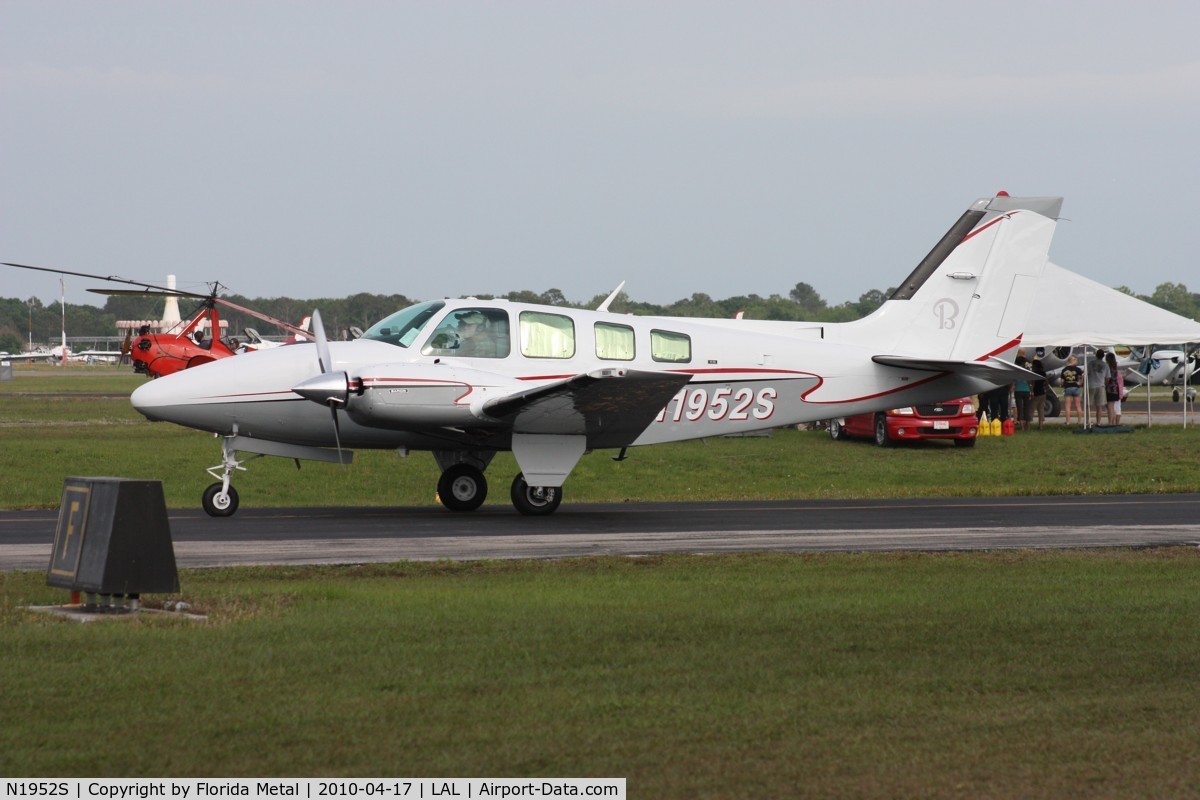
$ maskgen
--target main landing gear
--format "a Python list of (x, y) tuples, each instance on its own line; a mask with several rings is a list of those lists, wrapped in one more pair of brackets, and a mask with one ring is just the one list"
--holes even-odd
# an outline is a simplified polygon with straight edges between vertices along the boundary
[[(484, 472), (495, 453), (463, 453), (456, 451), (435, 451), (434, 455), (443, 471), (438, 482), (438, 499), (449, 510), (458, 512), (475, 510), (481, 506), (487, 497), (488, 485)], [(552, 514), (562, 502), (562, 487), (530, 487), (520, 473), (513, 479), (510, 491), (510, 498), (516, 510), (525, 515), (538, 516)]]
[[(447, 509), (453, 511), (473, 511), (480, 507), (486, 498), (488, 489), (487, 481), (482, 471), (468, 464), (457, 464), (444, 471), (438, 482), (438, 498)], [(527, 484), (522, 473), (513, 479), (510, 491), (510, 498), (516, 510), (525, 515), (538, 516), (552, 514), (562, 502), (562, 487), (534, 487)]]
[[(217, 481), (207, 487), (202, 496), (202, 507), (208, 515), (215, 517), (230, 517), (238, 510), (239, 496), (231, 481), (233, 471), (246, 471), (244, 464), (266, 454), (297, 459), (306, 459), (348, 463), (352, 454), (339, 452), (335, 454), (324, 448), (280, 444), (238, 436), (236, 432), (232, 435), (222, 437), (222, 463), (206, 470)], [(472, 451), (435, 451), (434, 455), (442, 471), (437, 486), (438, 499), (449, 510), (458, 512), (473, 511), (479, 508), (487, 498), (488, 484), (484, 471), (494, 456), (494, 452)], [(540, 516), (552, 514), (561, 504), (563, 493), (562, 487), (529, 486), (522, 474), (517, 474), (511, 485), (510, 498), (516, 510), (525, 515)]]

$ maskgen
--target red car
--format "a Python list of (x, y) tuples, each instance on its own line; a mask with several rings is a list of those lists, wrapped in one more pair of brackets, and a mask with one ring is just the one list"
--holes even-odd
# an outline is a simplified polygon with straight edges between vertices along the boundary
[(964, 397), (935, 404), (905, 407), (879, 412), (866, 413), (829, 421), (828, 431), (834, 440), (842, 440), (853, 436), (872, 437), (879, 446), (887, 446), (898, 441), (914, 441), (930, 439), (945, 439), (954, 441), (956, 446), (971, 447), (975, 445), (978, 423), (972, 398)]

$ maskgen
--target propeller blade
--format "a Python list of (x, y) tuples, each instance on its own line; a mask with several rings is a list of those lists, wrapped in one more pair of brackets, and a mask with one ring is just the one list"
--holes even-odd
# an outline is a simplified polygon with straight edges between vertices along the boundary
[(339, 463), (342, 462), (340, 438), (340, 425), (338, 417), (338, 408), (345, 406), (349, 395), (349, 378), (345, 372), (333, 372), (330, 352), (319, 310), (314, 309), (312, 317), (312, 329), (317, 349), (320, 374), (309, 379), (294, 387), (293, 391), (308, 399), (325, 404), (330, 408), (333, 422), (335, 441), (339, 455)]
[(319, 310), (314, 310), (312, 320), (312, 326), (318, 354), (319, 365), (322, 373), (329, 372), (332, 366), (327, 339), (320, 315)]
[(338, 453), (338, 461), (340, 466), (344, 469), (344, 461), (342, 455), (342, 447), (340, 441), (340, 427), (338, 418), (337, 405), (330, 403), (330, 408), (333, 420), (333, 424), (336, 448)]

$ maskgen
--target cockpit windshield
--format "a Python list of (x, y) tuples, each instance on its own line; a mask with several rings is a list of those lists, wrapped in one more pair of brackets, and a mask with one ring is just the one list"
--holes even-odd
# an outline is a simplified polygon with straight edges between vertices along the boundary
[(437, 312), (444, 307), (445, 303), (441, 301), (432, 301), (406, 308), (393, 314), (374, 325), (362, 335), (362, 339), (371, 339), (407, 348), (414, 342), (422, 329)]

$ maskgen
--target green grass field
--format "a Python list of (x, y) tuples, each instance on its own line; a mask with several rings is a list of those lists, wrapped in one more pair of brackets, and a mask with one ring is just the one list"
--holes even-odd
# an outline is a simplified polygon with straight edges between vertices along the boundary
[(911, 555), (759, 555), (294, 569), (213, 570), (185, 573), (187, 594), (211, 619), (203, 625), (151, 618), (80, 626), (32, 616), (15, 606), (48, 598), (38, 574), (1, 574), (0, 773), (7, 775), (626, 776), (636, 797), (1182, 797), (1200, 791), (1194, 758), (1200, 735), (1200, 625), (1200, 555), (1194, 550)]
[[(632, 798), (818, 797), (1200, 797), (1200, 688), (1200, 550), (1178, 549), (948, 554), (760, 554), (182, 571), (183, 596), (209, 618), (200, 624), (154, 614), (81, 626), (28, 611), (26, 605), (64, 602), (41, 573), (0, 573), (0, 774), (8, 776), (625, 776)], [(1158, 425), (1122, 436), (1078, 436), (1061, 429), (981, 441), (972, 451), (938, 446), (881, 450), (867, 443), (836, 443), (820, 432), (777, 431), (771, 439), (721, 439), (637, 450), (625, 463), (588, 455), (568, 483), (567, 501), (1193, 491), (1198, 457), (1194, 431)], [(79, 396), (127, 389), (60, 389), (64, 375), (51, 373), (0, 384), (0, 459), (4, 507), (56, 507), (65, 474), (108, 474), (162, 479), (170, 505), (194, 507), (219, 452), (214, 438), (139, 419), (124, 399)], [(434, 464), (429, 456), (362, 453), (351, 469), (262, 458), (238, 481), (244, 505), (433, 504)], [(515, 466), (503, 455), (490, 468), (497, 503)], [(71, 384), (97, 386), (118, 376), (97, 375)]]

